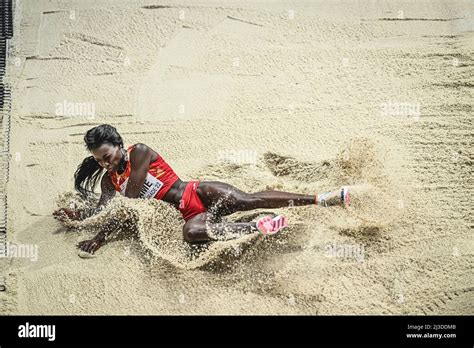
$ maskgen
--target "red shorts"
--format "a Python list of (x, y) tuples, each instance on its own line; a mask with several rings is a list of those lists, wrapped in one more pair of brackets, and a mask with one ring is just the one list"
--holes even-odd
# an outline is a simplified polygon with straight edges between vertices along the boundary
[(187, 221), (193, 217), (207, 210), (198, 195), (196, 191), (199, 184), (199, 180), (192, 180), (186, 185), (181, 201), (180, 199), (179, 209), (185, 221)]

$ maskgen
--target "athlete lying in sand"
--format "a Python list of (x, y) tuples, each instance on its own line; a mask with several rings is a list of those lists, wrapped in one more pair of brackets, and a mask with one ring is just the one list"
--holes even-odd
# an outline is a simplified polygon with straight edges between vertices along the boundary
[[(349, 192), (346, 186), (338, 190), (317, 195), (307, 195), (275, 191), (265, 191), (253, 193), (246, 193), (226, 183), (215, 181), (182, 181), (160, 155), (146, 145), (139, 143), (124, 149), (122, 138), (114, 127), (109, 125), (101, 125), (88, 130), (84, 138), (87, 148), (93, 155), (84, 159), (75, 173), (75, 188), (84, 196), (92, 195), (97, 182), (101, 178), (101, 196), (97, 207), (81, 211), (62, 208), (55, 211), (52, 215), (59, 220), (67, 219), (82, 220), (100, 211), (114, 196), (117, 191), (129, 198), (151, 198), (160, 199), (171, 204), (180, 211), (185, 221), (183, 232), (184, 240), (190, 243), (203, 242), (213, 240), (211, 236), (228, 233), (252, 233), (258, 231), (265, 235), (274, 234), (287, 226), (287, 218), (281, 215), (274, 217), (267, 215), (255, 222), (237, 223), (221, 223), (221, 217), (239, 211), (245, 211), (260, 208), (275, 208), (316, 204), (325, 206), (349, 203)], [(108, 236), (124, 222), (114, 218), (110, 224), (102, 229), (93, 239), (80, 242), (78, 246), (81, 250), (93, 254), (106, 242)], [(105, 169), (107, 175), (102, 175)]]

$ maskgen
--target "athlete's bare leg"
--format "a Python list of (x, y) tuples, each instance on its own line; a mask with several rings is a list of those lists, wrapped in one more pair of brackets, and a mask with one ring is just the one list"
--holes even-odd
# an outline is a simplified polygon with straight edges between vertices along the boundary
[(218, 215), (228, 215), (238, 211), (244, 211), (261, 208), (279, 208), (293, 206), (301, 206), (317, 204), (320, 200), (324, 198), (326, 205), (338, 205), (344, 203), (340, 198), (341, 189), (337, 190), (321, 195), (319, 201), (316, 193), (313, 195), (309, 195), (277, 191), (264, 191), (253, 193), (246, 193), (231, 185), (226, 183), (215, 181), (201, 181), (197, 189), (197, 193), (208, 210), (217, 209)]

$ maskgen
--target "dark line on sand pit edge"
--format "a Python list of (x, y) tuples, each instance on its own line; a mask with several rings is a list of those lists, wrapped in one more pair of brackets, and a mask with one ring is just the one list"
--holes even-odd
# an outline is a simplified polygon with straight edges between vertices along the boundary
[(156, 9), (173, 8), (177, 8), (177, 6), (161, 5), (150, 5), (146, 6), (142, 6), (143, 9)]
[(63, 12), (68, 12), (64, 10), (52, 10), (50, 11), (43, 11), (42, 14), (51, 14)]
[(227, 18), (238, 21), (249, 24), (258, 26), (263, 27), (263, 25), (256, 23), (248, 21), (247, 21), (237, 18), (229, 16), (227, 16)]

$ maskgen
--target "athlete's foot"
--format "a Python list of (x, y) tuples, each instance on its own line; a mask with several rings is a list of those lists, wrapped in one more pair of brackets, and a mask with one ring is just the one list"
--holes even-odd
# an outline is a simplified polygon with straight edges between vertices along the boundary
[(264, 235), (270, 235), (278, 233), (280, 230), (288, 226), (288, 221), (286, 217), (284, 216), (279, 215), (273, 218), (269, 215), (267, 215), (258, 220), (256, 225), (258, 230)]
[(350, 200), (349, 187), (347, 186), (342, 186), (339, 190), (327, 192), (322, 194), (317, 195), (317, 204), (321, 206), (326, 206), (341, 205), (345, 206), (350, 204)]

